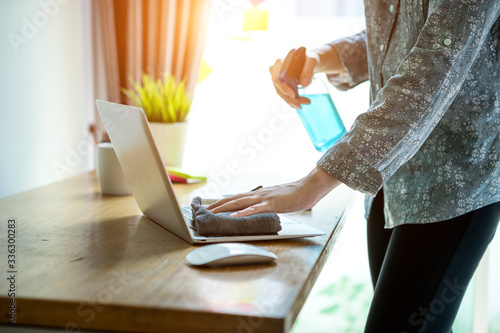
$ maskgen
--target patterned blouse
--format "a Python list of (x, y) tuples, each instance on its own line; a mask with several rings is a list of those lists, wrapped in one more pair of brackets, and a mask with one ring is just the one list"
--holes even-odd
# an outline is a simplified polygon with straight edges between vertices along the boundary
[(317, 164), (321, 168), (351, 188), (373, 196), (384, 186), (386, 228), (412, 223), (430, 223), (449, 219), (500, 201), (500, 0), (365, 0), (366, 30), (356, 35), (330, 43), (338, 52), (348, 73), (343, 75), (330, 75), (329, 79), (338, 89), (346, 90), (368, 79), (371, 83), (371, 104), (368, 111), (358, 116), (350, 131), (323, 155)]

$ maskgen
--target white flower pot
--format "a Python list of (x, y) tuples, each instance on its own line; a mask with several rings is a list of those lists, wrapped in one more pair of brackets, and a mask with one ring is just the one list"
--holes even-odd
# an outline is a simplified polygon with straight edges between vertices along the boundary
[(182, 166), (184, 150), (187, 134), (187, 122), (173, 123), (150, 122), (149, 125), (153, 134), (154, 139), (163, 161), (165, 165), (178, 167)]

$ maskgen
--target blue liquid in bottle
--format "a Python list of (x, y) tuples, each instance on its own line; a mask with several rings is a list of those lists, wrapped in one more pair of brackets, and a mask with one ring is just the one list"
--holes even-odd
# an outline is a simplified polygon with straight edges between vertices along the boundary
[[(346, 129), (336, 108), (331, 98), (329, 93), (312, 94), (302, 93), (299, 95), (311, 99), (311, 104), (307, 105), (301, 105), (301, 109), (297, 110), (300, 118), (315, 148), (320, 152), (324, 152), (329, 149), (332, 145), (346, 133)], [(307, 86), (304, 90), (308, 88)]]

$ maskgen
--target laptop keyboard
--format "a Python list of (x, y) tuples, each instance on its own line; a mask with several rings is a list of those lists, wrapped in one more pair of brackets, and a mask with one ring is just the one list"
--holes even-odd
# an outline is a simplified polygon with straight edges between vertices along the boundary
[(196, 231), (196, 227), (193, 224), (192, 215), (192, 211), (190, 207), (186, 206), (185, 206), (180, 207), (180, 208), (186, 223), (189, 228), (195, 231)]
[(186, 218), (191, 219), (192, 219), (192, 211), (190, 207), (186, 206), (182, 206), (181, 209), (182, 213)]

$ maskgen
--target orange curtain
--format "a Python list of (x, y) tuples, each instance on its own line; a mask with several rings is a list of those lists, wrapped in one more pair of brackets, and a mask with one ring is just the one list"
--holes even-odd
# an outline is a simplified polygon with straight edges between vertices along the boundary
[[(197, 82), (210, 11), (211, 0), (100, 0), (92, 2), (93, 22), (95, 94), (97, 98), (119, 103), (127, 104), (126, 98), (121, 92), (121, 87), (131, 88), (130, 78), (136, 81), (140, 80), (142, 72), (146, 72), (160, 78), (165, 72), (170, 72), (179, 80), (185, 79), (188, 90), (192, 93)], [(103, 131), (103, 126), (97, 121), (97, 131)]]

